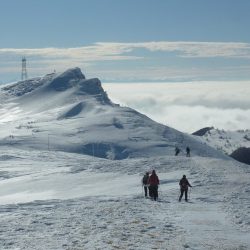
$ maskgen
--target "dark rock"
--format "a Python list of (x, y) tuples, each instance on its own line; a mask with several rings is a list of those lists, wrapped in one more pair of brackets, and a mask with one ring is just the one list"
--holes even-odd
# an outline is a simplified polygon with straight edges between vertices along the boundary
[(207, 127), (203, 128), (191, 134), (194, 135), (199, 136), (203, 136), (209, 131), (215, 128), (213, 127)]
[(230, 156), (236, 160), (243, 163), (250, 165), (250, 148), (242, 147), (239, 148), (233, 152)]

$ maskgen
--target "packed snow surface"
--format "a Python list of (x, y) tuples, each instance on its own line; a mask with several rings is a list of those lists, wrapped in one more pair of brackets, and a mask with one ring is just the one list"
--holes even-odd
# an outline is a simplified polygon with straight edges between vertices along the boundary
[[(249, 166), (237, 162), (208, 146), (194, 137), (157, 123), (132, 109), (113, 104), (102, 88), (99, 79), (86, 79), (79, 69), (75, 68), (58, 75), (52, 74), (22, 82), (4, 86), (1, 91), (0, 156), (0, 249), (59, 249), (178, 249), (204, 250), (209, 249), (250, 249), (250, 187), (249, 183), (250, 171)], [(143, 173), (156, 169), (160, 181), (158, 202), (144, 198), (141, 182)], [(178, 202), (179, 190), (178, 182), (184, 173), (192, 186), (189, 193), (189, 202)], [(187, 144), (191, 149), (191, 157), (185, 157), (185, 148)], [(173, 156), (175, 145), (182, 150), (179, 156)]]

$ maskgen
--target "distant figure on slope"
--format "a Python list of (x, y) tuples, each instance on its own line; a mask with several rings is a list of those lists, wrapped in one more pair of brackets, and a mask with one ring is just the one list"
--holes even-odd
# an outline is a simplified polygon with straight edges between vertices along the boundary
[(179, 202), (180, 202), (183, 196), (183, 195), (185, 191), (185, 200), (187, 203), (188, 199), (188, 187), (192, 187), (189, 182), (187, 178), (186, 179), (186, 175), (183, 175), (182, 179), (179, 181), (180, 191), (181, 193), (179, 198)]
[(186, 147), (186, 156), (189, 157), (190, 157), (190, 148), (188, 147)]
[(175, 156), (177, 156), (180, 152), (180, 150), (176, 145), (175, 150)]
[(157, 175), (156, 174), (155, 170), (153, 170), (151, 176), (150, 176), (148, 181), (149, 187), (149, 191), (150, 195), (155, 201), (158, 200), (158, 191), (159, 179)]
[(148, 193), (148, 186), (149, 176), (149, 172), (146, 172), (142, 179), (142, 184), (144, 188), (145, 197), (149, 196), (147, 195)]

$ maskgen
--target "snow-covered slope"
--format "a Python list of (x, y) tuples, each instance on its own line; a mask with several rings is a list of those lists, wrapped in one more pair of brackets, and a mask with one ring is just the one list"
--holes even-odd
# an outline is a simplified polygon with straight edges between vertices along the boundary
[[(240, 249), (246, 250), (250, 248), (249, 229), (250, 231), (249, 170), (246, 165), (237, 164), (233, 161), (195, 156), (190, 158), (169, 156), (127, 159), (118, 161), (71, 153), (33, 150), (29, 151), (5, 147), (1, 149), (0, 166), (0, 221), (1, 225), (0, 244), (0, 249), (50, 250), (59, 249), (71, 250), (117, 249), (156, 249), (160, 250), (171, 249), (176, 250), (187, 249), (202, 250), (213, 249), (217, 250)], [(160, 179), (159, 202), (155, 202), (143, 197), (140, 181), (144, 172), (155, 168)], [(189, 197), (190, 203), (178, 202), (179, 191), (178, 183), (184, 172), (193, 186)]]
[(23, 147), (43, 150), (47, 149), (86, 154), (104, 158), (117, 159), (123, 159), (129, 157), (134, 157), (160, 155), (173, 155), (175, 146), (177, 146), (185, 151), (186, 146), (190, 146), (192, 155), (224, 157), (219, 152), (201, 143), (193, 137), (163, 125), (157, 123), (145, 116), (130, 108), (120, 106), (112, 103), (103, 89), (98, 79), (86, 79), (79, 68), (72, 68), (61, 74), (52, 74), (6, 86), (1, 89), (1, 103), (0, 118), (2, 122), (0, 126), (0, 145), (4, 145), (9, 144), (13, 147)]
[[(239, 148), (244, 147), (248, 148), (249, 146), (250, 148), (250, 130), (227, 131), (213, 128), (208, 128), (203, 131), (206, 132), (202, 134), (202, 136), (198, 135), (197, 138), (199, 138), (204, 142), (213, 147), (229, 155), (233, 152)], [(198, 130), (197, 132), (193, 133), (197, 135)]]
[[(3, 86), (0, 92), (1, 101), (0, 114), (0, 232), (0, 249), (45, 250), (139, 249), (180, 250), (184, 249), (203, 250), (211, 249), (224, 250), (232, 249), (243, 250), (250, 249), (250, 233), (249, 167), (233, 160), (191, 136), (157, 123), (132, 109), (113, 104), (103, 89), (98, 79), (86, 79), (79, 69), (75, 68), (60, 74), (52, 74), (26, 81)], [(144, 198), (141, 185), (142, 174), (155, 168), (160, 179), (159, 194), (159, 201), (155, 202)], [(179, 192), (179, 180), (185, 173), (193, 187), (189, 193), (189, 202), (178, 202)], [(191, 157), (186, 157), (183, 151), (187, 145), (191, 147)], [(175, 145), (183, 150), (178, 157), (173, 156)]]

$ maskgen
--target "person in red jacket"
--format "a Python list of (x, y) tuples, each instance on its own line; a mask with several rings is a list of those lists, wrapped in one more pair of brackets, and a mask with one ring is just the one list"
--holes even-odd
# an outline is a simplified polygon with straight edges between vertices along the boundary
[(150, 176), (148, 181), (149, 187), (149, 193), (152, 198), (156, 201), (158, 198), (158, 191), (159, 179), (157, 175), (156, 174), (155, 170), (153, 170), (151, 176)]

